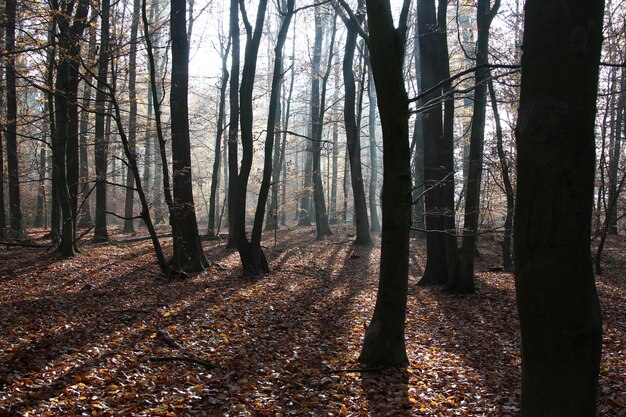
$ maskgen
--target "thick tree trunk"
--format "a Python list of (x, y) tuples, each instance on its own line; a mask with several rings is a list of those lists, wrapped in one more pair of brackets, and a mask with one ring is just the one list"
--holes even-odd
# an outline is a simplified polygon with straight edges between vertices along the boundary
[(15, 58), (16, 0), (6, 0), (6, 8), (5, 43), (7, 54), (5, 58), (6, 90), (6, 146), (8, 177), (9, 205), (9, 225), (12, 238), (21, 239), (24, 235), (24, 230), (22, 222), (21, 200), (20, 196), (19, 177), (19, 169), (17, 143), (17, 100)]
[(109, 50), (110, 22), (110, 0), (102, 0), (101, 5), (101, 17), (100, 48), (98, 60), (97, 88), (95, 106), (96, 113), (95, 118), (95, 162), (96, 184), (96, 209), (93, 242), (103, 242), (109, 240), (107, 224), (107, 164), (109, 143), (105, 125), (106, 121), (105, 106), (107, 99), (105, 92), (105, 87), (108, 82)]
[[(373, 244), (369, 231), (369, 224), (367, 216), (367, 205), (364, 188), (361, 159), (360, 133), (357, 128), (355, 108), (356, 104), (356, 90), (353, 67), (354, 53), (356, 48), (357, 30), (351, 20), (344, 19), (347, 31), (344, 57), (342, 66), (345, 92), (344, 99), (344, 119), (348, 153), (350, 165), (351, 182), (354, 200), (354, 210), (356, 229), (356, 238), (354, 243), (358, 245), (369, 245)], [(364, 16), (358, 11), (357, 20), (361, 22)], [(358, 6), (361, 10), (364, 1), (360, 0)]]
[(208, 264), (201, 245), (198, 229), (193, 196), (193, 188), (191, 168), (191, 155), (188, 114), (188, 72), (189, 48), (186, 30), (186, 0), (171, 0), (170, 27), (171, 32), (172, 66), (170, 99), (172, 159), (173, 173), (173, 197), (175, 220), (173, 228), (174, 242), (174, 265), (187, 272), (202, 272)]
[[(57, 93), (55, 97), (55, 131), (52, 149), (53, 157), (53, 183), (57, 189), (53, 191), (52, 211), (57, 210), (57, 204), (61, 209), (61, 244), (60, 248), (64, 256), (71, 256), (75, 253), (74, 230), (75, 212), (70, 191), (68, 174), (70, 170), (66, 150), (73, 139), (78, 136), (78, 109), (77, 103), (79, 76), (78, 59), (80, 55), (80, 39), (86, 27), (86, 19), (88, 12), (88, 4), (87, 0), (81, 0), (73, 16), (71, 14), (73, 2), (62, 2), (55, 16), (58, 30), (57, 36), (62, 40), (59, 44), (59, 62), (57, 62), (57, 75), (55, 87)], [(59, 203), (54, 201), (55, 197)]]
[[(446, 284), (448, 276), (446, 258), (443, 188), (442, 182), (446, 175), (452, 175), (441, 170), (443, 165), (440, 145), (444, 137), (444, 128), (442, 122), (442, 105), (440, 101), (443, 92), (440, 88), (421, 99), (425, 103), (434, 101), (429, 110), (425, 111), (422, 123), (424, 143), (424, 182), (427, 190), (424, 197), (426, 214), (425, 218), (427, 230), (427, 261), (423, 278), (419, 281), (419, 285)], [(434, 0), (418, 0), (417, 4), (418, 12), (418, 27), (420, 39), (420, 57), (421, 91), (426, 91), (441, 81), (442, 77), (438, 65), (442, 60), (441, 55), (439, 33), (431, 28), (437, 27), (436, 9)]]
[(520, 104), (516, 138), (518, 152), (517, 197), (515, 210), (514, 249), (517, 302), (520, 317), (522, 348), (522, 417), (570, 417), (595, 416), (601, 351), (601, 314), (590, 261), (590, 242), (595, 163), (595, 137), (594, 132), (600, 52), (602, 39), (603, 1), (561, 1), (557, 10), (551, 2), (528, 0), (525, 7), (525, 16)]
[(367, 328), (359, 361), (371, 365), (405, 365), (407, 360), (404, 334), (408, 285), (409, 236), (411, 216), (411, 189), (410, 158), (408, 138), (408, 101), (405, 89), (403, 71), (406, 31), (406, 23), (409, 1), (404, 2), (399, 20), (399, 28), (395, 29), (389, 0), (366, 0), (370, 34), (369, 43), (372, 67), (375, 80), (383, 134), (383, 156), (384, 172), (382, 192), (382, 224), (380, 273), (377, 299), (372, 319)]

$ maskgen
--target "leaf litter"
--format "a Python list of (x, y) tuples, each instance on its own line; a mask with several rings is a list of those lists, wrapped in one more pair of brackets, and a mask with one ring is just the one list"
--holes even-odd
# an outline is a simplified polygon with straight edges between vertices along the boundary
[[(318, 243), (311, 229), (293, 228), (279, 231), (276, 246), (269, 238), (266, 250), (273, 273), (253, 280), (241, 278), (238, 253), (225, 249), (225, 241), (203, 242), (212, 267), (183, 281), (161, 282), (148, 241), (103, 245), (84, 244), (82, 253), (69, 260), (43, 249), (3, 247), (0, 254), (0, 416), (307, 416), (518, 416), (520, 409), (520, 366), (518, 321), (515, 305), (513, 275), (501, 272), (477, 272), (477, 295), (459, 296), (444, 293), (438, 288), (422, 288), (415, 285), (424, 266), (423, 243), (413, 243), (406, 334), (409, 365), (399, 369), (381, 369), (363, 372), (357, 360), (364, 331), (373, 309), (377, 286), (379, 249), (353, 246), (346, 230)], [(613, 258), (597, 282), (603, 308), (604, 340), (599, 403), (599, 416), (618, 416), (626, 406), (625, 296), (624, 263)], [(480, 271), (498, 263), (495, 241), (481, 249)], [(625, 241), (613, 241), (622, 251), (608, 251), (614, 258), (623, 256)]]

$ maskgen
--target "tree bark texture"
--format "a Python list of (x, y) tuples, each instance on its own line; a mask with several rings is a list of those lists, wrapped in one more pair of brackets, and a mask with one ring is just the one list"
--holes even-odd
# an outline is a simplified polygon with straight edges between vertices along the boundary
[(522, 352), (522, 417), (590, 417), (596, 415), (596, 407), (601, 348), (601, 316), (590, 259), (590, 244), (595, 162), (595, 139), (594, 130), (604, 2), (600, 0), (551, 2), (528, 0), (525, 7), (525, 16), (520, 103), (516, 135), (518, 153), (517, 192), (514, 232), (514, 251), (516, 291), (521, 330)]
[(394, 27), (389, 0), (366, 0), (370, 34), (369, 43), (373, 75), (375, 79), (379, 110), (383, 133), (383, 157), (384, 171), (382, 191), (382, 222), (380, 271), (377, 298), (373, 316), (367, 328), (359, 360), (370, 365), (402, 365), (407, 363), (407, 359), (404, 334), (408, 285), (409, 236), (411, 217), (411, 187), (410, 158), (408, 138), (408, 101), (404, 83), (403, 69), (406, 32), (406, 15), (408, 11), (408, 1), (404, 2), (399, 21), (399, 29)]
[(174, 244), (174, 264), (186, 272), (199, 272), (204, 270), (208, 263), (203, 251), (199, 235), (194, 203), (191, 167), (191, 152), (188, 115), (188, 84), (189, 46), (187, 36), (186, 13), (186, 0), (171, 0), (170, 21), (172, 56), (172, 66), (170, 100), (171, 126), (173, 207), (175, 216), (173, 228)]

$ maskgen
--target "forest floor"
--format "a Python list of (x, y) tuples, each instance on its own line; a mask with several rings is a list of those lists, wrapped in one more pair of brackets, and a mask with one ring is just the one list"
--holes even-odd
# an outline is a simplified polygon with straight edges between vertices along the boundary
[[(241, 278), (238, 253), (225, 249), (225, 241), (204, 241), (205, 252), (213, 263), (212, 267), (183, 281), (165, 282), (157, 280), (159, 273), (149, 241), (93, 245), (85, 242), (80, 255), (67, 260), (42, 248), (0, 247), (0, 416), (58, 416), (99, 415), (154, 416), (517, 416), (520, 403), (520, 366), (518, 324), (512, 274), (485, 271), (500, 264), (495, 243), (482, 247), (477, 276), (477, 294), (469, 296), (448, 295), (437, 288), (416, 287), (424, 265), (424, 246), (418, 242), (412, 249), (406, 337), (410, 366), (373, 372), (355, 372), (361, 341), (374, 306), (377, 285), (379, 248), (354, 247), (347, 231), (338, 231), (326, 241), (316, 242), (313, 228), (279, 230), (275, 246), (272, 234), (265, 237), (272, 274), (253, 281)], [(596, 277), (604, 318), (604, 339), (599, 402), (599, 416), (623, 416), (626, 398), (626, 237), (608, 241), (604, 276)], [(171, 356), (201, 359), (200, 363), (166, 360)], [(113, 239), (123, 240), (129, 236), (114, 234)]]

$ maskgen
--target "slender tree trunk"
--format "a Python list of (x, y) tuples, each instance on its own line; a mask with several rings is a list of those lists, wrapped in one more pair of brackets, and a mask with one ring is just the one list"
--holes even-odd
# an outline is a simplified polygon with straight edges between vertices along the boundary
[(490, 0), (478, 0), (477, 7), (477, 18), (478, 32), (476, 52), (476, 65), (473, 107), (470, 138), (469, 160), (463, 234), (458, 274), (448, 281), (447, 290), (456, 293), (475, 293), (474, 274), (474, 256), (476, 249), (479, 224), (480, 200), (482, 173), (486, 107), (487, 96), (486, 91), (490, 73), (488, 68), (489, 40), (489, 34), (491, 23), (498, 11), (500, 4), (500, 0), (495, 0), (494, 5), (490, 7)]
[(12, 237), (18, 239), (24, 237), (24, 231), (22, 219), (21, 203), (19, 181), (19, 168), (17, 144), (17, 94), (16, 85), (15, 52), (16, 12), (16, 0), (7, 0), (5, 9), (6, 15), (6, 34), (5, 43), (7, 55), (5, 58), (6, 88), (6, 146), (8, 177), (9, 205), (9, 224)]
[(107, 165), (109, 142), (105, 124), (108, 113), (105, 114), (105, 106), (107, 99), (104, 89), (108, 82), (109, 48), (110, 24), (110, 0), (101, 0), (101, 9), (100, 50), (98, 60), (97, 88), (95, 106), (96, 113), (95, 118), (95, 162), (96, 184), (96, 209), (93, 242), (103, 242), (109, 239), (107, 227)]
[[(137, 40), (140, 12), (140, 0), (133, 0), (133, 9), (130, 41), (129, 62), (128, 77), (129, 75), (128, 85), (130, 106), (129, 113), (128, 144), (130, 151), (134, 155), (136, 151), (137, 113), (136, 69), (137, 53)], [(126, 173), (126, 188), (124, 218), (125, 216), (123, 232), (128, 233), (134, 233), (133, 209), (135, 193), (132, 187), (134, 181), (131, 167), (129, 166)]]
[[(5, 190), (4, 183), (5, 179), (4, 162), (4, 140), (5, 130), (4, 123), (0, 123), (0, 239), (6, 239), (6, 226), (5, 195)], [(0, 65), (0, 120), (4, 120), (5, 115), (4, 96), (5, 91), (4, 84), (4, 65)], [(4, 45), (5, 41), (5, 25), (0, 24), (0, 45)]]
[[(335, 32), (334, 27), (331, 36), (331, 40), (329, 51), (328, 67), (324, 76), (321, 75), (321, 54), (323, 34), (323, 27), (320, 7), (315, 7), (315, 20), (316, 24), (312, 66), (311, 103), (311, 123), (312, 139), (311, 143), (312, 153), (312, 175), (313, 195), (315, 210), (316, 232), (316, 239), (320, 240), (327, 236), (332, 234), (329, 226), (328, 217), (324, 195), (323, 185), (321, 177), (321, 147), (323, 123), (325, 108), (325, 98), (327, 81), (331, 63), (334, 44)], [(323, 78), (321, 88), (320, 87), (320, 78)]]
[(513, 270), (513, 264), (511, 254), (511, 246), (515, 196), (509, 173), (509, 163), (503, 145), (503, 136), (500, 117), (497, 102), (497, 98), (492, 79), (489, 79), (488, 85), (492, 108), (494, 114), (494, 118), (496, 131), (496, 145), (500, 163), (501, 171), (506, 197), (506, 213), (504, 227), (504, 234), (502, 244), (502, 248), (503, 264), (504, 270), (508, 272)]
[(221, 147), (224, 130), (226, 95), (228, 84), (229, 74), (227, 64), (227, 60), (229, 53), (231, 40), (229, 39), (226, 46), (220, 44), (222, 61), (222, 73), (220, 89), (220, 97), (217, 122), (216, 121), (217, 129), (215, 144), (214, 159), (210, 191), (208, 221), (208, 230), (207, 235), (211, 237), (215, 235), (215, 218), (217, 193), (219, 182), (219, 171), (221, 159)]
[[(280, 98), (280, 92), (282, 81), (283, 55), (283, 51), (290, 23), (292, 18), (295, 0), (286, 0), (286, 5), (287, 9), (281, 23), (274, 51), (274, 64), (267, 123), (267, 128), (265, 147), (265, 154), (263, 174), (254, 221), (250, 244), (250, 254), (253, 265), (247, 268), (244, 264), (244, 272), (253, 272), (257, 275), (262, 272), (269, 272), (269, 268), (263, 252), (261, 248), (261, 237), (263, 226), (264, 212), (269, 191), (271, 177), (273, 169), (272, 158), (275, 134), (275, 129)], [(257, 21), (257, 25), (262, 24), (262, 21)]]
[[(356, 91), (353, 67), (354, 53), (356, 48), (357, 30), (349, 19), (344, 20), (347, 30), (345, 50), (343, 64), (343, 73), (345, 93), (344, 98), (344, 121), (350, 165), (351, 182), (354, 200), (354, 211), (356, 227), (356, 234), (355, 245), (371, 245), (372, 241), (369, 232), (369, 225), (367, 215), (367, 206), (364, 188), (361, 161), (360, 133), (357, 128), (355, 109), (356, 103)], [(357, 10), (356, 19), (361, 22), (364, 16)], [(362, 9), (364, 1), (360, 0), (357, 8)]]
[(229, 91), (229, 101), (230, 105), (229, 118), (228, 147), (228, 220), (229, 235), (227, 247), (232, 248), (237, 248), (235, 233), (235, 219), (238, 179), (238, 150), (239, 108), (240, 55), (239, 5), (237, 0), (230, 0), (230, 16), (229, 21), (232, 50), (231, 59), (231, 73)]
[[(79, 188), (81, 199), (81, 207), (78, 215), (77, 228), (87, 228), (92, 226), (91, 205), (89, 196), (91, 187), (89, 182), (88, 139), (89, 122), (92, 94), (92, 83), (93, 77), (92, 72), (96, 65), (96, 61), (97, 43), (96, 39), (97, 33), (95, 25), (90, 25), (88, 30), (89, 34), (89, 45), (86, 64), (90, 67), (84, 76), (85, 82), (83, 85), (82, 110), (80, 115), (79, 130)], [(96, 21), (97, 10), (92, 10), (91, 16), (91, 20)]]
[(39, 159), (38, 170), (39, 180), (36, 203), (36, 215), (33, 223), (33, 227), (42, 228), (40, 227), (45, 227), (46, 220), (45, 217), (45, 182), (46, 156), (46, 145), (42, 144), (39, 149)]
[(377, 299), (372, 319), (367, 328), (359, 361), (372, 365), (405, 365), (407, 360), (404, 334), (408, 285), (409, 239), (411, 216), (411, 189), (410, 158), (408, 138), (408, 103), (403, 74), (407, 16), (410, 2), (405, 0), (400, 15), (398, 29), (394, 25), (389, 0), (366, 0), (370, 35), (369, 42), (373, 75), (375, 80), (383, 134), (383, 155), (384, 173), (382, 191), (382, 223), (380, 272)]
[(174, 244), (174, 264), (186, 272), (200, 272), (209, 264), (203, 252), (198, 230), (193, 194), (193, 188), (191, 168), (191, 156), (188, 114), (188, 72), (189, 48), (186, 30), (186, 0), (171, 0), (170, 27), (171, 32), (172, 66), (170, 98), (172, 159), (173, 173), (173, 197), (175, 220), (173, 228)]
[(595, 163), (595, 116), (604, 4), (602, 0), (581, 2), (569, 0), (562, 1), (557, 12), (553, 3), (530, 0), (525, 5), (525, 15), (520, 103), (516, 138), (518, 154), (517, 192), (514, 232), (514, 249), (517, 302), (521, 327), (522, 379), (522, 417), (569, 417), (596, 416), (598, 385), (602, 340), (601, 314), (590, 259), (590, 242)]
[(610, 157), (608, 169), (608, 177), (609, 181), (608, 194), (608, 200), (615, 203), (606, 208), (610, 213), (608, 217), (609, 225), (608, 234), (617, 235), (618, 233), (617, 221), (618, 217), (617, 203), (618, 197), (618, 173), (621, 160), (621, 146), (622, 130), (624, 123), (624, 110), (626, 106), (626, 72), (623, 67), (622, 70), (617, 107), (614, 126), (615, 131), (614, 138), (614, 144), (610, 149)]
[(378, 197), (377, 193), (378, 173), (378, 160), (376, 134), (376, 95), (374, 81), (370, 63), (368, 63), (368, 84), (369, 112), (368, 117), (369, 121), (370, 169), (369, 200), (371, 226), (370, 231), (376, 233), (380, 232), (380, 224), (378, 216), (378, 207), (377, 203)]

